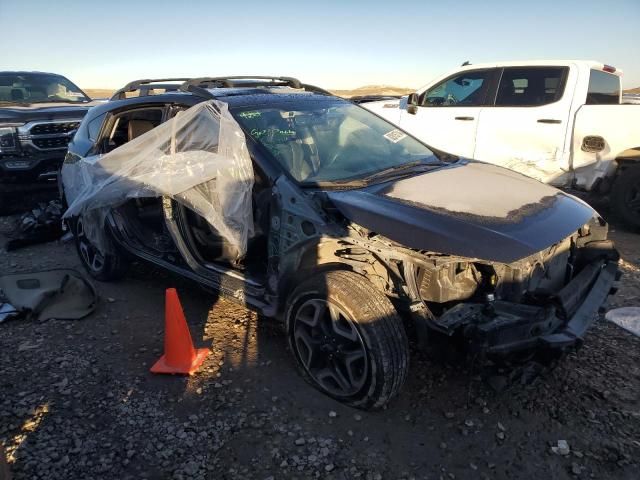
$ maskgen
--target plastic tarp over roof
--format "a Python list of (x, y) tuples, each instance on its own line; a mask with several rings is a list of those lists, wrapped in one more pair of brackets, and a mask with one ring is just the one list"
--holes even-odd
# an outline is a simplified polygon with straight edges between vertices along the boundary
[(247, 240), (253, 233), (251, 196), (253, 184), (253, 168), (243, 132), (228, 110), (227, 104), (212, 100), (193, 106), (152, 130), (104, 155), (84, 158), (74, 163), (65, 163), (61, 173), (69, 206), (63, 217), (68, 218), (81, 215), (86, 226), (90, 218), (93, 225), (91, 239), (99, 248), (105, 246), (103, 223), (108, 210), (134, 198), (167, 196), (186, 206), (201, 216), (227, 241), (237, 249), (239, 258), (246, 253)]

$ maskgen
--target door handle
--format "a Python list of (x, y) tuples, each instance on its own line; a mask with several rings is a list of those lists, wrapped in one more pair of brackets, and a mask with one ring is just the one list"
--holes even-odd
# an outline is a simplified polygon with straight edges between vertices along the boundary
[(561, 122), (561, 120), (553, 119), (538, 119), (537, 121), (538, 123), (553, 124), (560, 124)]
[(468, 116), (459, 116), (455, 117), (455, 120), (467, 121), (471, 121), (474, 120), (474, 117)]

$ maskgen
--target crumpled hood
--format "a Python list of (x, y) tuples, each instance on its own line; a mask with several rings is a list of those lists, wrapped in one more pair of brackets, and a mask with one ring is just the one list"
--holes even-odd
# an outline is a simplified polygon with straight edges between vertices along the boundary
[(411, 248), (491, 261), (509, 263), (533, 254), (553, 245), (571, 234), (590, 220), (597, 213), (584, 202), (554, 188), (512, 171), (485, 163), (462, 161), (444, 168), (412, 177), (355, 190), (326, 192), (328, 196), (343, 215), (353, 222)]

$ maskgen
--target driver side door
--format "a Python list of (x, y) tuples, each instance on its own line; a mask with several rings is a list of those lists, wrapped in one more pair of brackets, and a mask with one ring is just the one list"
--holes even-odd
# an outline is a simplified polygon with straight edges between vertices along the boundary
[(401, 112), (403, 116), (401, 123), (402, 128), (434, 148), (462, 157), (473, 158), (478, 121), (482, 108), (488, 103), (494, 71), (487, 69), (482, 70), (467, 70), (453, 75), (429, 88), (420, 94), (415, 114), (410, 113), (409, 110)]

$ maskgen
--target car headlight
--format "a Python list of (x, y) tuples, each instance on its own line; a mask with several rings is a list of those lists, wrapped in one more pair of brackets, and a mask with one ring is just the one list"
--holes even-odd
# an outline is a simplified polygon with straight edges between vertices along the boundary
[(16, 152), (16, 147), (17, 129), (14, 127), (0, 126), (0, 153)]

